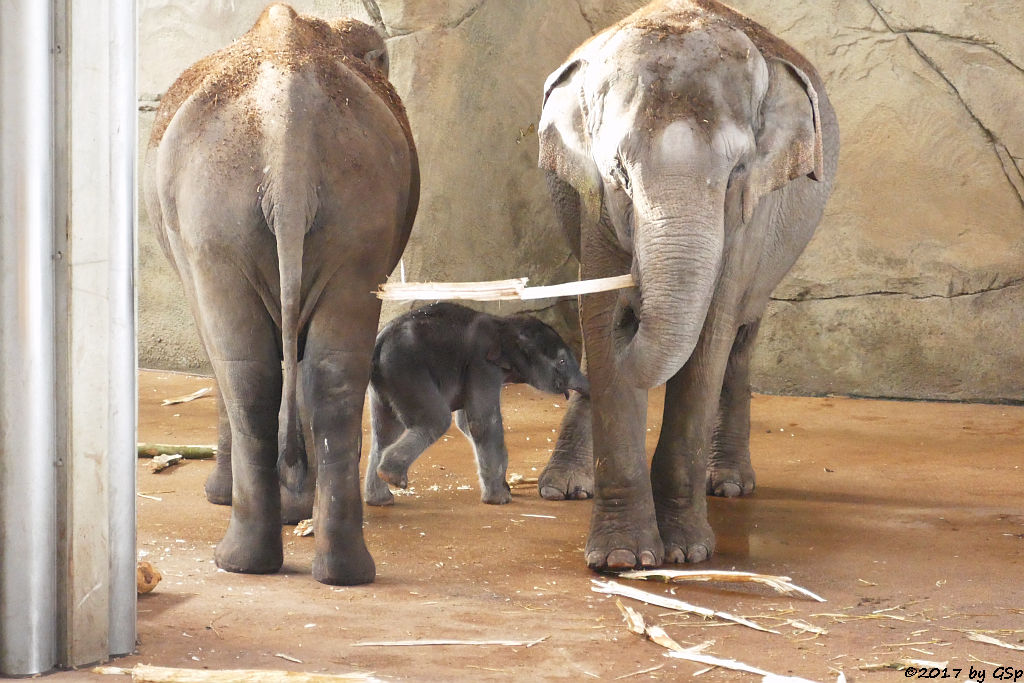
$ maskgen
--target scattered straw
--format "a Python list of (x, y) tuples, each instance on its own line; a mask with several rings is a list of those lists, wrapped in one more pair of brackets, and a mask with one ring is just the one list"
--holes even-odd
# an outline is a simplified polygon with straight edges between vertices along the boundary
[(351, 644), (352, 647), (405, 647), (428, 646), (494, 646), (531, 647), (546, 640), (551, 636), (545, 636), (531, 641), (495, 640), (421, 640), (395, 641), (365, 641)]
[(766, 628), (744, 618), (727, 613), (695, 605), (679, 600), (643, 591), (611, 581), (604, 582), (596, 579), (592, 579), (592, 590), (599, 593), (627, 597), (650, 604), (670, 609), (699, 614), (706, 617), (715, 617), (746, 626), (759, 631), (779, 634), (778, 631)]
[(970, 640), (993, 645), (1007, 649), (1018, 651), (1024, 651), (1024, 646), (1005, 642), (995, 638), (976, 631), (966, 631), (965, 633)]
[(657, 569), (621, 572), (618, 577), (628, 579), (656, 579), (668, 582), (700, 582), (757, 583), (767, 586), (780, 593), (789, 595), (796, 594), (803, 595), (819, 602), (825, 602), (825, 599), (810, 591), (794, 584), (789, 577), (738, 571), (712, 570), (669, 570)]

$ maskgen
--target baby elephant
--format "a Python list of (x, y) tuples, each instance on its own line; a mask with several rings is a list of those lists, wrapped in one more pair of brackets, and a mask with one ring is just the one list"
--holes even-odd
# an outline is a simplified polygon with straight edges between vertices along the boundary
[(472, 441), (485, 504), (506, 504), (512, 499), (506, 479), (507, 459), (500, 409), (501, 385), (525, 382), (542, 391), (568, 395), (571, 389), (586, 395), (590, 387), (570, 349), (551, 327), (528, 315), (497, 317), (454, 304), (438, 303), (414, 310), (391, 321), (376, 338), (370, 386), (370, 396), (373, 442), (363, 491), (367, 504), (380, 506), (394, 503), (387, 483), (406, 489), (408, 470), (412, 463), (450, 428), (453, 410), (457, 427)]

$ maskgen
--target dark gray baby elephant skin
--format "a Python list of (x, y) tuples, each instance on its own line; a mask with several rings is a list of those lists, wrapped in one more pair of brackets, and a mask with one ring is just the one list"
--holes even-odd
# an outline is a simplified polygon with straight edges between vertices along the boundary
[[(601, 569), (705, 561), (713, 552), (716, 540), (708, 522), (706, 494), (732, 496), (753, 491), (755, 481), (749, 453), (749, 367), (751, 351), (770, 293), (796, 261), (822, 217), (836, 171), (839, 142), (838, 125), (820, 76), (806, 59), (762, 27), (714, 0), (659, 0), (582, 44), (546, 81), (540, 127), (540, 157), (559, 220), (587, 279), (632, 273), (636, 288), (582, 297), (581, 314), (591, 398), (573, 397), (554, 453), (538, 484), (545, 498), (595, 498), (585, 557), (589, 566)], [(644, 448), (648, 390), (667, 384), (661, 434), (649, 470)]]
[(542, 391), (569, 395), (569, 391), (588, 393), (588, 383), (570, 349), (552, 328), (527, 314), (500, 317), (478, 312), (458, 304), (440, 303), (412, 311), (392, 320), (377, 336), (371, 376), (370, 399), (373, 443), (364, 484), (365, 501), (371, 505), (391, 505), (394, 500), (387, 483), (403, 488), (408, 486), (408, 471), (413, 462), (450, 428), (453, 410), (457, 427), (471, 440), (476, 458), (484, 503), (505, 504), (512, 500), (506, 477), (508, 457), (504, 441), (500, 402), (503, 384), (526, 383)]
[(384, 41), (371, 27), (349, 19), (331, 23), (299, 16), (286, 5), (270, 5), (244, 37), (186, 70), (163, 97), (148, 147), (143, 194), (164, 251), (179, 274), (219, 387), (220, 425), (218, 463), (206, 486), (209, 500), (233, 505), (227, 532), (214, 553), (218, 566), (232, 572), (273, 573), (282, 566), (281, 522), (313, 515), (317, 533), (312, 575), (325, 584), (357, 584), (373, 581), (376, 567), (363, 541), (358, 467), (362, 410), (381, 304), (371, 293), (395, 266), (408, 239), (419, 199), (418, 161), (404, 110), (388, 79)]

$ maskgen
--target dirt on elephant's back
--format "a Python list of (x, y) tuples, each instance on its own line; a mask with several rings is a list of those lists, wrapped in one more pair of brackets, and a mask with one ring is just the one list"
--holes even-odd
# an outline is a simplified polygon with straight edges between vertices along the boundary
[(283, 6), (269, 6), (249, 31), (226, 47), (200, 60), (184, 71), (163, 96), (155, 118), (149, 142), (150, 148), (158, 145), (175, 114), (190, 97), (206, 109), (227, 104), (236, 99), (253, 85), (262, 66), (266, 64), (288, 73), (310, 69), (329, 96), (340, 108), (351, 91), (344, 70), (362, 79), (388, 106), (402, 127), (411, 147), (412, 137), (404, 106), (391, 83), (382, 74), (351, 53), (365, 51), (368, 42), (380, 39), (372, 28), (355, 20), (339, 20), (331, 24), (316, 18), (302, 16)]
[[(832, 681), (840, 669), (852, 680), (903, 678), (903, 673), (861, 671), (902, 660), (944, 661), (952, 669), (1016, 661), (1010, 651), (968, 639), (973, 630), (1019, 645), (1020, 611), (1024, 604), (1018, 571), (1024, 558), (1024, 465), (1017, 456), (1024, 433), (1024, 408), (1016, 407), (755, 396), (751, 438), (759, 489), (747, 499), (710, 500), (710, 517), (719, 539), (717, 553), (703, 568), (754, 571), (786, 576), (829, 601), (823, 604), (758, 588), (710, 584), (672, 586), (630, 582), (643, 590), (749, 618), (777, 635), (622, 599), (685, 646), (713, 641), (703, 652), (779, 673)], [(344, 588), (319, 585), (310, 576), (314, 537), (299, 538), (284, 528), (285, 568), (279, 575), (257, 576), (224, 573), (212, 564), (213, 548), (226, 528), (229, 510), (206, 503), (201, 489), (211, 464), (195, 460), (154, 474), (139, 460), (138, 550), (165, 575), (155, 592), (139, 597), (139, 652), (116, 663), (218, 669), (275, 669), (332, 673), (371, 672), (379, 679), (438, 680), (687, 680), (704, 666), (663, 657), (664, 648), (627, 631), (613, 597), (591, 592), (592, 574), (582, 564), (591, 503), (542, 501), (532, 485), (514, 489), (511, 505), (483, 506), (469, 444), (454, 428), (412, 467), (409, 489), (390, 508), (365, 508), (365, 535), (379, 572), (372, 585)], [(206, 378), (147, 372), (140, 374), (140, 440), (162, 443), (215, 443), (216, 414), (213, 398), (162, 407), (159, 402), (213, 384)], [(521, 387), (506, 388), (503, 406), (511, 473), (535, 478), (548, 456), (566, 401)], [(661, 393), (654, 391), (647, 442), (652, 449), (660, 425)], [(438, 639), (473, 642), (459, 645), (364, 645)], [(734, 681), (736, 673), (714, 668), (700, 680)], [(80, 680), (89, 673), (74, 672), (53, 677)]]

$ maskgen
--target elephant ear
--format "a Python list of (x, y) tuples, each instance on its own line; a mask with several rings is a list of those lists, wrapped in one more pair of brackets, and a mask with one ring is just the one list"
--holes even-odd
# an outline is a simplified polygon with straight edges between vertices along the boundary
[(389, 75), (389, 57), (386, 48), (381, 48), (368, 51), (362, 58), (367, 64), (381, 73), (386, 79)]
[(582, 221), (595, 222), (600, 215), (602, 186), (599, 171), (593, 160), (589, 128), (591, 123), (582, 84), (587, 62), (579, 58), (574, 58), (565, 63), (549, 76), (545, 84), (543, 104), (539, 127), (539, 167), (552, 172), (574, 188), (579, 195), (581, 203)]
[(757, 143), (756, 158), (751, 167), (742, 200), (744, 222), (749, 221), (761, 197), (782, 187), (792, 180), (805, 175), (815, 180), (821, 180), (823, 176), (822, 137), (817, 93), (807, 74), (790, 62), (772, 57), (768, 60), (769, 86), (761, 106), (761, 127), (756, 137)]
[(507, 381), (519, 382), (525, 381), (529, 373), (529, 362), (528, 353), (525, 347), (525, 337), (511, 325), (506, 322), (498, 331), (490, 346), (486, 355), (487, 360), (501, 369), (507, 374)]

